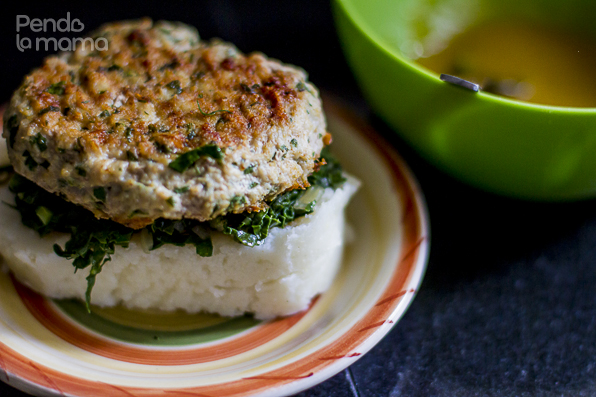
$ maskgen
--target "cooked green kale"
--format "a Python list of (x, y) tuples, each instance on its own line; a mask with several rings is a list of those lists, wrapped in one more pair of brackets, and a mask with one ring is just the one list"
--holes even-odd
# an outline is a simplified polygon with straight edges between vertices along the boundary
[(243, 214), (228, 214), (217, 218), (210, 223), (212, 227), (234, 237), (236, 241), (248, 246), (260, 245), (268, 235), (271, 228), (278, 227), (284, 227), (290, 222), (297, 218), (313, 212), (317, 197), (316, 190), (322, 193), (322, 189), (327, 188), (337, 189), (346, 181), (339, 163), (325, 147), (321, 153), (321, 157), (325, 159), (326, 164), (322, 166), (308, 178), (311, 187), (304, 190), (292, 190), (279, 195), (269, 204), (269, 208), (262, 211)]
[(290, 222), (297, 218), (313, 212), (316, 201), (313, 200), (302, 207), (298, 205), (300, 198), (304, 195), (306, 190), (293, 190), (277, 196), (269, 205), (269, 208), (262, 211), (245, 214), (228, 214), (217, 218), (211, 222), (211, 226), (225, 234), (233, 236), (235, 240), (250, 247), (262, 244), (264, 240), (268, 235), (271, 228), (278, 227), (284, 227)]
[(38, 232), (41, 237), (53, 231), (70, 233), (70, 240), (66, 242), (64, 249), (58, 245), (54, 245), (54, 250), (57, 255), (71, 260), (75, 270), (91, 267), (87, 279), (86, 303), (89, 310), (90, 297), (96, 276), (101, 270), (104, 264), (110, 260), (116, 245), (128, 247), (133, 230), (112, 221), (98, 219), (89, 211), (44, 190), (18, 174), (14, 174), (9, 184), (9, 190), (15, 194), (16, 209), (21, 213), (22, 224)]

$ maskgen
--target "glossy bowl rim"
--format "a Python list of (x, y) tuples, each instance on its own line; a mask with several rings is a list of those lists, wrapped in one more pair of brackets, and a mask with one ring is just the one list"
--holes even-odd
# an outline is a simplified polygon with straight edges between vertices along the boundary
[[(390, 45), (371, 27), (367, 23), (363, 21), (359, 14), (351, 4), (355, 0), (333, 0), (337, 7), (341, 8), (341, 12), (347, 17), (357, 30), (363, 36), (379, 50), (394, 61), (408, 68), (422, 78), (433, 84), (448, 84), (439, 79), (439, 75), (433, 72), (412, 60), (402, 55), (399, 50), (395, 49)], [(501, 106), (523, 110), (529, 112), (568, 115), (592, 115), (596, 114), (596, 107), (581, 107), (546, 105), (533, 103), (512, 99), (480, 91), (475, 93), (471, 92), (470, 93), (478, 96), (480, 100), (486, 101), (496, 106)], [(463, 89), (459, 87), (454, 88)]]

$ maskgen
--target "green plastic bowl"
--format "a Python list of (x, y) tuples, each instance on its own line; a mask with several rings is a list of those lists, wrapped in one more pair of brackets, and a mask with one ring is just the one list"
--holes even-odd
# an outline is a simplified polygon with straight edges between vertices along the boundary
[(579, 108), (537, 105), (509, 99), (482, 92), (476, 93), (441, 81), (438, 76), (401, 54), (410, 50), (413, 36), (437, 20), (437, 12), (441, 14), (444, 22), (466, 26), (492, 19), (505, 18), (522, 18), (530, 23), (553, 24), (560, 28), (578, 30), (586, 34), (594, 34), (593, 19), (596, 14), (596, 2), (585, 0), (562, 1), (558, 0), (506, 0), (494, 1), (472, 0), (334, 0), (334, 12), (338, 32), (348, 61), (370, 106), (408, 142), (428, 160), (459, 179), (485, 190), (514, 197), (541, 200), (574, 200), (596, 196), (596, 108)]

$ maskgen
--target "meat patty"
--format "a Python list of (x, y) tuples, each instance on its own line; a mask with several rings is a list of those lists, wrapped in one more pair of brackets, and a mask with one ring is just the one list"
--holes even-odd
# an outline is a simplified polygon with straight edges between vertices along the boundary
[(327, 136), (319, 93), (301, 69), (272, 60), (259, 53), (244, 55), (232, 45), (218, 40), (202, 42), (194, 29), (179, 23), (138, 20), (105, 25), (91, 37), (105, 37), (109, 42), (107, 50), (93, 49), (89, 42), (82, 42), (75, 51), (47, 58), (42, 66), (29, 74), (13, 96), (4, 117), (10, 159), (16, 171), (42, 187), (90, 210), (98, 217), (110, 219), (133, 228), (141, 228), (160, 218), (209, 220), (223, 214), (265, 209), (268, 201), (284, 191), (308, 186), (307, 176), (313, 172)]

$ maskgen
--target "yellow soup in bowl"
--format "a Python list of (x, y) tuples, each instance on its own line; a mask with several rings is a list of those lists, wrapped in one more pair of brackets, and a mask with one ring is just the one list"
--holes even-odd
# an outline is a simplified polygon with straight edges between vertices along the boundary
[(450, 74), (479, 84), (484, 91), (537, 104), (573, 107), (596, 107), (596, 40), (557, 29), (530, 23), (498, 21), (475, 26), (454, 37), (443, 50), (429, 56), (416, 59), (417, 63), (437, 73)]

